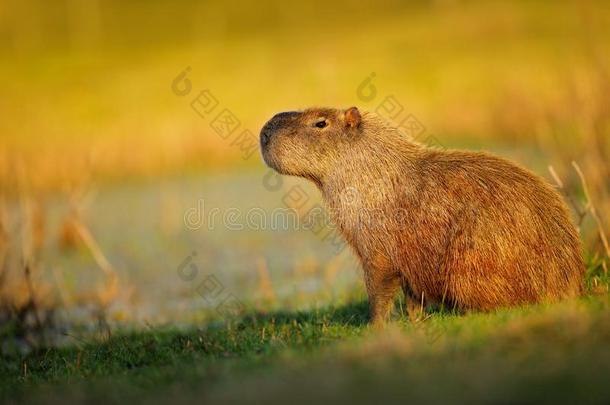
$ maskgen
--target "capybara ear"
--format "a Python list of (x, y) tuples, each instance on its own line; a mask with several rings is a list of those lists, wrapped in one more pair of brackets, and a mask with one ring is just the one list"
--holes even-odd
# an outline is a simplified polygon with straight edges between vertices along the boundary
[(361, 115), (357, 107), (351, 107), (345, 111), (344, 117), (346, 125), (347, 126), (353, 128), (355, 128), (359, 126), (361, 121)]

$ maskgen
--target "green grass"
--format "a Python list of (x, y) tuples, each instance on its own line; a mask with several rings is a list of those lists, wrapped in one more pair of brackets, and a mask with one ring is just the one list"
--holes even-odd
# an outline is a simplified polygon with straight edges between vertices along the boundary
[(367, 326), (367, 304), (360, 300), (340, 306), (302, 312), (251, 313), (233, 321), (210, 323), (194, 330), (160, 329), (117, 333), (104, 341), (82, 342), (68, 347), (39, 350), (24, 356), (14, 355), (5, 357), (0, 365), (1, 391), (4, 400), (26, 401), (105, 400), (116, 402), (139, 398), (155, 401), (287, 401), (331, 400), (336, 401), (395, 400), (470, 402), (567, 402), (571, 401), (598, 402), (609, 399), (605, 385), (610, 373), (610, 310), (608, 294), (550, 306), (535, 306), (464, 315), (441, 312), (431, 313), (425, 321), (413, 323), (400, 316), (384, 330), (374, 330)]

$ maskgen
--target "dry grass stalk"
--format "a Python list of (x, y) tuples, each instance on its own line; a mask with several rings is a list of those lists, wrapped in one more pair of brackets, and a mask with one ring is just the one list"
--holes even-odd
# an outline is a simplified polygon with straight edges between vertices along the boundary
[[(81, 294), (81, 298), (74, 299), (63, 289), (65, 285), (58, 269), (53, 269), (54, 287), (40, 277), (43, 267), (40, 261), (41, 253), (45, 243), (46, 225), (44, 205), (40, 200), (34, 199), (29, 184), (25, 166), (17, 162), (15, 168), (15, 182), (18, 186), (18, 206), (15, 215), (16, 229), (9, 230), (9, 220), (4, 201), (0, 201), (0, 320), (7, 320), (14, 323), (17, 329), (15, 339), (25, 339), (29, 344), (36, 345), (42, 338), (42, 342), (56, 333), (55, 312), (59, 307), (66, 308), (73, 304), (86, 304), (95, 303), (98, 307), (98, 317), (101, 324), (105, 324), (105, 310), (119, 293), (119, 283), (116, 271), (87, 227), (80, 220), (81, 204), (73, 206), (71, 221), (73, 237), (88, 249), (96, 263), (104, 274), (106, 281), (94, 294)], [(52, 294), (54, 289), (60, 294)]]
[[(21, 263), (23, 271), (23, 281), (25, 284), (25, 293), (27, 298), (24, 304), (17, 310), (25, 315), (30, 312), (33, 316), (38, 330), (42, 330), (42, 324), (40, 312), (45, 310), (52, 311), (55, 305), (47, 305), (45, 309), (41, 304), (43, 300), (42, 293), (46, 288), (41, 285), (35, 284), (33, 278), (33, 272), (39, 268), (37, 261), (37, 256), (40, 252), (38, 248), (43, 245), (43, 241), (34, 242), (36, 238), (43, 238), (44, 232), (37, 233), (34, 206), (27, 190), (27, 177), (23, 165), (17, 165), (17, 179), (19, 186), (19, 196), (22, 226), (21, 233)], [(42, 223), (42, 219), (38, 219), (38, 223)]]
[(559, 189), (567, 200), (575, 213), (578, 217), (576, 223), (579, 234), (580, 233), (582, 224), (587, 214), (587, 210), (584, 208), (582, 206), (566, 188), (563, 182), (555, 170), (553, 166), (548, 166), (548, 170), (556, 183)]
[(574, 161), (572, 161), (572, 165), (579, 178), (585, 197), (585, 204), (584, 206), (576, 200), (576, 199), (565, 187), (563, 182), (557, 174), (553, 167), (549, 165), (548, 169), (555, 182), (566, 198), (578, 216), (577, 224), (579, 232), (585, 217), (590, 214), (596, 224), (597, 230), (605, 252), (606, 260), (602, 261), (602, 266), (604, 270), (604, 274), (607, 274), (607, 266), (606, 262), (610, 257), (610, 247), (601, 220), (593, 203), (587, 182), (583, 172), (578, 164)]
[(99, 245), (89, 230), (81, 222), (75, 221), (74, 224), (75, 230), (78, 234), (80, 238), (91, 253), (96, 263), (106, 276), (106, 282), (105, 287), (97, 291), (98, 301), (102, 307), (107, 307), (118, 294), (118, 277), (114, 268), (104, 254)]
[(8, 238), (8, 216), (6, 212), (6, 209), (4, 200), (0, 200), (0, 287), (3, 283), (4, 278), (5, 279), (7, 271), (6, 265), (7, 261), (9, 239)]
[[(586, 208), (589, 212), (596, 223), (598, 230), (599, 235), (605, 250), (606, 258), (610, 260), (610, 247), (601, 221), (598, 215), (594, 205), (592, 201), (588, 186), (584, 175), (578, 164), (573, 160), (572, 165), (579, 177), (582, 185), (586, 200)], [(607, 270), (604, 266), (604, 269), (607, 273)]]
[(264, 301), (268, 304), (274, 304), (276, 301), (276, 295), (272, 285), (271, 279), (266, 260), (262, 257), (257, 260), (257, 271), (259, 283), (258, 289)]
[(64, 250), (74, 249), (78, 247), (82, 242), (79, 236), (76, 225), (77, 219), (73, 213), (70, 213), (63, 222), (60, 233), (59, 240), (59, 247)]
[[(19, 187), (19, 204), (15, 214), (15, 225), (9, 231), (9, 219), (4, 200), (0, 204), (0, 321), (12, 324), (15, 329), (13, 338), (29, 346), (47, 342), (48, 332), (55, 329), (55, 312), (58, 304), (51, 293), (51, 286), (40, 277), (42, 266), (38, 263), (44, 240), (44, 228), (45, 220), (42, 205), (39, 201), (34, 201), (28, 187), (24, 165), (16, 165), (14, 178)], [(8, 348), (13, 340), (7, 337)]]

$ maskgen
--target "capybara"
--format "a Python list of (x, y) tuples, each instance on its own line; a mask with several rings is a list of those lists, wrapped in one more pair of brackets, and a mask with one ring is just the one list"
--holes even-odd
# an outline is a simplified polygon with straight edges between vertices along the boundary
[(380, 324), (387, 320), (398, 291), (402, 288), (408, 302), (436, 303), (460, 310), (490, 310), (494, 308), (561, 299), (578, 295), (582, 289), (584, 269), (580, 241), (565, 204), (558, 193), (540, 177), (510, 161), (487, 153), (431, 148), (418, 143), (374, 113), (361, 112), (355, 107), (347, 109), (318, 108), (279, 113), (265, 124), (260, 135), (262, 154), (266, 164), (281, 174), (303, 177), (312, 181), (320, 189), (334, 223), (361, 260), (372, 321)]

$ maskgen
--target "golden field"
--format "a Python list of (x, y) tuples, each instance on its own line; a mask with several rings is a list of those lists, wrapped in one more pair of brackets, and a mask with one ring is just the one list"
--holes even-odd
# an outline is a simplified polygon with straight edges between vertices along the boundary
[[(125, 200), (144, 215), (140, 218), (128, 209), (124, 226), (144, 229), (151, 218), (161, 218), (162, 225), (147, 232), (142, 243), (158, 233), (168, 242), (183, 228), (182, 214), (209, 190), (185, 198), (171, 191), (187, 178), (210, 178), (232, 172), (217, 189), (242, 187), (245, 178), (261, 179), (265, 172), (256, 145), (259, 128), (274, 112), (317, 105), (354, 106), (375, 111), (390, 97), (402, 106), (398, 121), (411, 114), (425, 127), (424, 139), (435, 139), (440, 145), (491, 150), (518, 161), (561, 186), (572, 207), (594, 267), (605, 266), (610, 207), (610, 68), (610, 8), (605, 2), (435, 2), (329, 3), (239, 2), (229, 9), (222, 2), (134, 3), (95, 1), (64, 1), (52, 5), (42, 1), (7, 2), (0, 9), (1, 54), (0, 182), (5, 254), (19, 276), (22, 258), (40, 251), (59, 261), (43, 264), (43, 273), (82, 268), (82, 262), (65, 259), (61, 246), (78, 245), (84, 234), (91, 255), (88, 266), (113, 274), (113, 262), (123, 262), (128, 274), (152, 261), (151, 257), (123, 260), (103, 245), (121, 244), (120, 212), (108, 212), (106, 198), (124, 187), (136, 187)], [(214, 130), (214, 118), (227, 108), (240, 124), (226, 139)], [(250, 204), (278, 205), (277, 198), (255, 190), (246, 197)], [(161, 205), (146, 208), (141, 202), (160, 179)], [(215, 110), (202, 115), (196, 111), (203, 90), (215, 101)], [(294, 258), (297, 269), (304, 262), (326, 261), (314, 252)], [(246, 146), (238, 141), (243, 130), (250, 134)], [(254, 250), (250, 273), (262, 256)], [(228, 197), (216, 203), (225, 207), (237, 200)], [(109, 233), (101, 247), (96, 235)], [(173, 264), (189, 252), (176, 254)], [(111, 229), (109, 217), (120, 223)], [(573, 163), (583, 172), (580, 179)]]

